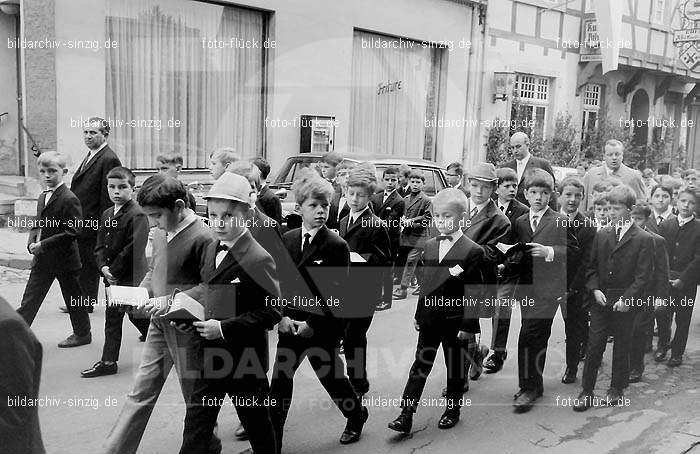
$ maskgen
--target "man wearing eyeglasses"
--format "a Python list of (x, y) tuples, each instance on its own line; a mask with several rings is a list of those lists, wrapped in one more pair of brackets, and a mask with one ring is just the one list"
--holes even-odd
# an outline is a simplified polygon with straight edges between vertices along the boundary
[[(515, 158), (502, 165), (502, 167), (509, 167), (516, 171), (518, 176), (518, 187), (516, 195), (516, 199), (522, 203), (529, 205), (525, 197), (522, 183), (527, 172), (532, 169), (539, 168), (544, 170), (555, 178), (553, 170), (550, 163), (545, 159), (533, 156), (530, 152), (529, 147), (530, 138), (523, 132), (516, 132), (510, 138), (510, 148)], [(556, 201), (552, 196), (549, 206), (556, 210)]]
[(448, 183), (451, 187), (456, 188), (462, 191), (468, 197), (470, 196), (469, 191), (464, 187), (463, 180), (463, 176), (464, 172), (462, 164), (458, 162), (452, 162), (447, 166), (446, 171), (446, 178)]

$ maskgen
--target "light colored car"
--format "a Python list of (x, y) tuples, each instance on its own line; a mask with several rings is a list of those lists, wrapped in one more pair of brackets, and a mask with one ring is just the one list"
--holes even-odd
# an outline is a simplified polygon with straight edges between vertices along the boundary
[(555, 180), (558, 185), (561, 181), (568, 176), (577, 176), (578, 174), (577, 169), (557, 166), (551, 166), (554, 172)]

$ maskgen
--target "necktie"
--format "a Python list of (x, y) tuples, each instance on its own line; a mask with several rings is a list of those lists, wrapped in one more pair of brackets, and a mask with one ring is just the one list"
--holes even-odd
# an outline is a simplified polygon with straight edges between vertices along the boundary
[(478, 208), (476, 207), (475, 207), (471, 210), (470, 215), (470, 219), (474, 217), (475, 217), (478, 212)]
[(533, 216), (532, 221), (532, 231), (535, 232), (537, 228), (539, 221), (539, 216)]
[(304, 236), (304, 240), (302, 248), (302, 252), (307, 249), (307, 248), (310, 244), (311, 233), (305, 233)]
[(500, 209), (503, 213), (505, 210), (505, 206), (501, 205), (500, 204)]
[(347, 228), (349, 229), (354, 223), (356, 219), (351, 215), (349, 217), (348, 224)]
[(664, 218), (662, 216), (658, 216), (657, 219), (657, 225), (659, 225), (663, 222)]
[(82, 171), (87, 163), (88, 163), (91, 157), (91, 151), (89, 151), (78, 169), (78, 173)]
[(622, 228), (621, 227), (617, 227), (616, 230), (616, 242), (619, 242), (621, 238), (620, 239), (621, 233)]
[(386, 203), (387, 199), (389, 198), (390, 194), (385, 192), (384, 195), (383, 200), (383, 204)]

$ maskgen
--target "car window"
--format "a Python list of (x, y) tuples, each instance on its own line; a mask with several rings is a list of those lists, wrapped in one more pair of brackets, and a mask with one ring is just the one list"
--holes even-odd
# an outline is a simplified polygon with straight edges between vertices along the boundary
[(435, 187), (435, 178), (434, 173), (432, 169), (418, 168), (414, 170), (417, 170), (424, 176), (425, 180), (423, 191), (429, 196), (433, 196), (436, 194)]

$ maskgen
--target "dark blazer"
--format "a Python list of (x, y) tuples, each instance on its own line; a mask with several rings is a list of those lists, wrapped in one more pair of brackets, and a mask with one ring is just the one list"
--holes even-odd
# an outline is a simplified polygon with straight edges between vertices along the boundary
[(0, 437), (2, 441), (1, 451), (8, 453), (41, 454), (45, 452), (42, 440), (37, 405), (8, 404), (8, 398), (13, 399), (19, 398), (36, 399), (39, 393), (42, 361), (42, 346), (29, 327), (4, 298), (0, 297), (0, 329), (3, 339), (0, 345)]
[(250, 211), (250, 215), (247, 225), (253, 237), (276, 262), (283, 256), (289, 255), (282, 242), (282, 236), (279, 229), (279, 224), (274, 220), (263, 213), (256, 207)]
[[(648, 294), (652, 297), (667, 298), (670, 291), (670, 283), (669, 285), (670, 274), (669, 261), (666, 242), (663, 236), (649, 231), (645, 226), (645, 230), (652, 236), (654, 245), (654, 264), (653, 279), (649, 281)], [(653, 300), (649, 300), (650, 308), (653, 304)], [(646, 223), (649, 224), (654, 222), (652, 221)]]
[(694, 219), (680, 227), (676, 216), (672, 216), (660, 224), (660, 234), (665, 238), (669, 257), (669, 264), (671, 272), (671, 279), (681, 279), (684, 290), (693, 291), (700, 281), (700, 220)]
[[(479, 321), (479, 304), (483, 297), (484, 278), (481, 270), (483, 265), (484, 253), (481, 247), (463, 234), (447, 253), (443, 260), (439, 262), (439, 245), (436, 238), (429, 239), (426, 243), (424, 255), (424, 277), (416, 310), (415, 318), (421, 329), (427, 328), (440, 329), (445, 320), (458, 318), (462, 320), (460, 330), (475, 333), (480, 332)], [(449, 270), (454, 269), (458, 265), (464, 270), (454, 277)]]
[(372, 213), (370, 209), (366, 209), (354, 223), (348, 227), (350, 216), (345, 216), (340, 222), (339, 234), (346, 242), (350, 250), (359, 254), (365, 259), (366, 263), (351, 263), (350, 268), (346, 299), (351, 318), (368, 317), (372, 315), (376, 306), (380, 301), (382, 293), (383, 279), (383, 270), (391, 264), (391, 251), (389, 235), (382, 220)]
[(221, 320), (221, 328), (226, 346), (232, 355), (236, 366), (241, 358), (245, 359), (246, 349), (253, 348), (265, 371), (268, 369), (268, 351), (267, 330), (271, 329), (282, 319), (278, 309), (279, 285), (275, 264), (271, 257), (253, 238), (250, 232), (246, 232), (236, 242), (217, 268), (215, 263), (219, 241), (212, 241), (207, 247), (201, 261), (202, 283), (186, 291), (187, 294), (204, 305), (206, 319), (214, 319)]
[(412, 226), (405, 226), (402, 230), (400, 238), (400, 246), (408, 246), (412, 247), (423, 248), (428, 237), (429, 233), (429, 228), (432, 218), (431, 209), (432, 205), (430, 200), (424, 192), (421, 192), (416, 195), (410, 194), (404, 197), (404, 202), (405, 206), (404, 217), (414, 221)]
[(55, 190), (48, 202), (45, 206), (46, 192), (39, 195), (37, 211), (37, 225), (44, 227), (31, 228), (27, 245), (37, 241), (40, 233), (40, 253), (33, 255), (32, 268), (38, 271), (46, 271), (59, 269), (65, 271), (75, 271), (81, 269), (81, 263), (76, 239), (80, 233), (80, 226), (83, 219), (80, 202), (67, 186), (63, 184)]
[(554, 253), (553, 261), (548, 262), (542, 257), (532, 257), (529, 252), (519, 252), (514, 255), (514, 259), (517, 265), (520, 289), (523, 297), (533, 298), (536, 304), (540, 302), (555, 302), (565, 295), (571, 276), (567, 276), (567, 269), (572, 269), (570, 262), (576, 260), (579, 249), (577, 240), (567, 222), (567, 217), (558, 213), (549, 207), (543, 214), (535, 232), (532, 231), (528, 212), (517, 219), (513, 227), (512, 239), (517, 242), (527, 243), (534, 242), (553, 247)]
[(280, 225), (282, 221), (282, 209), (279, 197), (266, 185), (262, 187), (257, 196), (256, 207), (266, 215), (275, 220)]
[[(495, 283), (495, 267), (502, 257), (500, 253), (496, 248), (496, 244), (500, 242), (507, 242), (511, 233), (511, 224), (507, 217), (498, 207), (493, 200), (489, 200), (484, 208), (468, 221), (462, 231), (473, 241), (484, 248), (485, 256), (485, 260), (493, 265), (494, 269), (493, 281), (489, 281), (487, 276), (487, 282)], [(473, 209), (471, 199), (467, 200), (467, 214)]]
[[(556, 180), (551, 165), (548, 160), (531, 155), (527, 163), (522, 176), (518, 184), (516, 199), (529, 207), (529, 204), (525, 198), (524, 193), (524, 180), (529, 170), (536, 168), (542, 169), (546, 171)], [(517, 172), (517, 161), (514, 159), (505, 163), (500, 167), (507, 167), (511, 168)], [(554, 195), (551, 196), (549, 205), (551, 208), (556, 210), (557, 207)]]
[(399, 185), (397, 188), (397, 191), (399, 195), (403, 198), (410, 194), (410, 190), (408, 185), (404, 187)]
[(585, 289), (587, 277), (587, 270), (593, 241), (597, 231), (593, 219), (587, 218), (581, 213), (577, 212), (576, 216), (570, 222), (572, 230), (577, 240), (579, 248), (579, 252), (575, 259), (568, 261), (571, 268), (567, 270), (568, 275), (572, 276), (570, 280), (569, 290), (571, 294)]
[[(298, 321), (305, 321), (319, 335), (339, 336), (341, 332), (338, 318), (343, 316), (344, 297), (349, 274), (350, 257), (348, 245), (341, 237), (324, 225), (320, 228), (307, 248), (302, 253), (301, 249), (302, 243), (301, 228), (290, 230), (283, 235), (283, 242), (288, 252), (285, 265), (278, 263), (282, 295), (287, 304), (283, 309), (283, 315)], [(311, 300), (317, 297), (321, 304), (304, 307), (295, 307), (291, 304), (295, 295)], [(330, 298), (337, 299), (341, 302), (338, 308), (326, 304)]]
[(392, 254), (397, 254), (401, 231), (400, 220), (404, 213), (405, 209), (405, 203), (403, 198), (399, 193), (397, 188), (387, 199), (384, 203), (384, 191), (374, 194), (371, 198), (371, 206), (374, 213), (382, 220), (386, 222), (392, 248)]
[(114, 216), (114, 207), (108, 208), (102, 215), (95, 248), (96, 261), (100, 271), (103, 266), (108, 266), (112, 274), (117, 280), (119, 285), (134, 286), (140, 283), (148, 270), (148, 266), (145, 254), (145, 250), (148, 239), (149, 223), (145, 214), (134, 200), (129, 200)]
[(617, 243), (615, 228), (611, 226), (600, 230), (595, 236), (591, 252), (587, 280), (587, 287), (592, 291), (598, 289), (606, 294), (608, 306), (612, 306), (620, 296), (634, 308), (641, 308), (641, 301), (646, 301), (648, 286), (653, 277), (654, 261), (654, 247), (652, 235), (633, 224), (621, 239)]
[[(524, 214), (529, 212), (529, 207), (516, 199), (513, 199), (509, 204), (505, 211), (505, 215), (509, 220), (511, 224), (514, 224), (515, 220)], [(498, 202), (499, 201), (495, 200), (496, 205), (498, 208)]]
[[(119, 159), (109, 146), (107, 145), (91, 158), (91, 159), (84, 168), (74, 174), (71, 183), (71, 190), (81, 202), (83, 219), (99, 220), (103, 212), (113, 204), (109, 197), (107, 189), (107, 180), (106, 176), (111, 169), (122, 165)], [(82, 234), (85, 236), (97, 236), (97, 231), (93, 229), (83, 229)]]
[(329, 208), (329, 216), (326, 225), (329, 229), (339, 230), (339, 221), (351, 211), (346, 201), (339, 215), (338, 212), (341, 195), (341, 192), (335, 192), (332, 197)]

